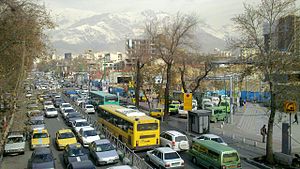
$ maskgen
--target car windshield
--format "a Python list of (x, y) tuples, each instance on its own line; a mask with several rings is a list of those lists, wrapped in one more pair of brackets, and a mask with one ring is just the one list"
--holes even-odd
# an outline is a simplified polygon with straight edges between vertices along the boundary
[(19, 143), (23, 142), (23, 138), (21, 137), (12, 137), (7, 139), (7, 144)]
[(221, 101), (220, 106), (228, 106), (229, 108), (229, 103), (227, 102), (222, 102)]
[(74, 109), (65, 109), (65, 111), (66, 113), (75, 112)]
[(86, 108), (95, 108), (91, 105), (87, 105)]
[(94, 130), (86, 130), (88, 131), (84, 131), (83, 136), (85, 137), (92, 136), (96, 136), (97, 134), (98, 133)]
[(107, 143), (105, 144), (101, 144), (97, 145), (96, 151), (99, 152), (101, 152), (113, 150), (115, 149), (113, 145), (111, 143)]
[(69, 113), (68, 116), (69, 118), (80, 117), (81, 117), (81, 114), (77, 113)]
[(40, 163), (53, 161), (53, 158), (51, 154), (38, 154), (34, 156), (32, 162), (36, 163)]
[(72, 107), (68, 104), (63, 104), (62, 107), (66, 108), (67, 107)]
[(175, 108), (175, 105), (170, 105), (169, 108)]
[(31, 125), (40, 125), (45, 124), (44, 121), (45, 120), (32, 120), (31, 123)]
[(234, 162), (239, 160), (239, 158), (237, 154), (238, 153), (231, 153), (229, 154), (223, 154), (223, 163), (227, 163)]
[(165, 160), (176, 159), (180, 158), (181, 157), (177, 154), (179, 153), (173, 152), (169, 153), (165, 153)]
[(36, 133), (32, 135), (34, 136), (33, 137), (34, 139), (39, 138), (47, 138), (48, 136), (48, 134), (46, 133)]
[(175, 138), (175, 142), (186, 141), (187, 141), (187, 140), (186, 136), (178, 136), (176, 137)]
[(72, 148), (71, 150), (70, 148), (68, 154), (69, 152), (69, 156), (73, 157), (77, 156), (81, 156), (84, 155), (83, 150), (82, 148)]
[(77, 122), (76, 124), (76, 128), (77, 127), (89, 126), (89, 123), (85, 121), (81, 122)]
[(45, 102), (44, 105), (52, 105), (52, 102)]
[(56, 109), (54, 108), (47, 108), (47, 111), (56, 111)]
[(211, 138), (211, 140), (219, 143), (223, 143), (224, 141), (220, 138)]
[(67, 132), (65, 133), (61, 133), (58, 137), (59, 139), (63, 139), (74, 138), (74, 134), (71, 132)]

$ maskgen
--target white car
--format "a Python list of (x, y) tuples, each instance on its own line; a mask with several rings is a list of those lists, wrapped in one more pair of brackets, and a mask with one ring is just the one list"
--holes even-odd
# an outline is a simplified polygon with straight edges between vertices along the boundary
[(184, 161), (176, 151), (168, 147), (160, 147), (158, 148), (154, 148), (156, 149), (147, 152), (146, 157), (146, 161), (148, 161), (152, 163), (158, 167), (159, 168), (167, 168), (165, 169), (174, 168), (184, 168)]
[(90, 113), (94, 114), (95, 112), (94, 106), (90, 104), (85, 104), (87, 105), (83, 105), (83, 110), (84, 108), (85, 113), (90, 114)]
[(211, 140), (221, 144), (227, 146), (227, 142), (226, 144), (223, 139), (220, 137), (214, 134), (205, 134), (201, 135), (197, 137), (193, 138), (193, 141), (198, 140)]
[(94, 128), (90, 127), (83, 127), (85, 128), (81, 128), (78, 133), (78, 137), (79, 141), (84, 147), (88, 147), (90, 143), (94, 142), (92, 141), (100, 140), (100, 136), (99, 136)]
[(181, 104), (178, 108), (178, 116), (181, 117), (187, 118), (188, 112), (187, 110), (184, 110), (184, 106), (182, 105)]
[(51, 101), (46, 101), (42, 104), (44, 105), (44, 110), (48, 107), (54, 107), (53, 102)]
[(84, 102), (84, 99), (80, 98), (77, 98), (75, 102), (75, 103), (78, 107), (80, 103)]
[(86, 121), (88, 120), (82, 119), (78, 119), (71, 123), (72, 128), (76, 135), (78, 135), (79, 130), (86, 127), (91, 127), (91, 125)]
[(188, 138), (183, 134), (177, 131), (172, 130), (170, 131), (166, 131), (161, 133), (160, 136), (160, 140), (161, 146), (165, 147), (169, 147), (176, 151), (184, 151), (189, 149), (189, 145)]
[(55, 107), (54, 106), (52, 107), (46, 107), (45, 112), (45, 116), (48, 117), (57, 117), (58, 115), (58, 113)]
[(126, 108), (137, 110), (137, 107), (133, 105), (127, 105)]
[(72, 108), (71, 104), (69, 103), (61, 103), (61, 105), (59, 107), (61, 114), (63, 111), (63, 109), (68, 108)]

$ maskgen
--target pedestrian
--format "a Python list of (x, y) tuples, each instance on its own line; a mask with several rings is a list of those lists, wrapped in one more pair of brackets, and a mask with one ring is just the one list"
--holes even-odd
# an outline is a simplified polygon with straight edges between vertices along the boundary
[(246, 99), (244, 99), (244, 103), (242, 104), (246, 105)]
[(293, 124), (296, 123), (297, 123), (298, 126), (298, 117), (296, 112), (294, 116), (294, 120)]
[(267, 134), (267, 132), (266, 125), (262, 125), (264, 126), (260, 129), (261, 134), (263, 138), (262, 137), (262, 142), (265, 143), (265, 138)]

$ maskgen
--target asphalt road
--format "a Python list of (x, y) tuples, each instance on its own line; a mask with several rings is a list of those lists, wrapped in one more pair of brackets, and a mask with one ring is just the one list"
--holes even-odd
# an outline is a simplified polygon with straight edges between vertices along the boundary
[[(46, 118), (45, 123), (46, 123), (46, 127), (51, 136), (51, 145), (50, 147), (56, 159), (55, 164), (56, 162), (56, 168), (59, 169), (65, 169), (66, 167), (63, 162), (62, 157), (62, 151), (58, 151), (54, 146), (54, 140), (55, 134), (59, 129), (68, 128), (59, 114), (59, 117), (55, 118)], [(27, 163), (30, 158), (32, 151), (29, 150), (29, 144), (27, 144), (26, 147), (26, 151), (24, 155), (14, 156), (8, 156), (3, 158), (3, 161), (1, 165), (1, 169), (26, 169), (27, 167)], [(246, 145), (241, 144), (230, 138), (224, 138), (224, 139), (229, 145), (230, 146), (238, 150), (240, 154), (245, 154), (250, 155), (256, 152), (251, 152), (251, 147), (247, 147)], [(187, 152), (181, 152), (180, 154), (183, 159), (185, 162), (185, 168), (188, 169), (193, 169), (202, 168), (199, 166), (197, 166), (192, 163), (190, 158)], [(243, 160), (241, 160), (243, 169), (255, 169), (258, 168), (250, 164)], [(137, 154), (144, 159), (146, 152), (139, 152)], [(91, 114), (92, 119), (97, 119), (96, 115), (95, 114)], [(169, 130), (173, 128), (171, 128), (165, 127), (167, 128), (161, 129), (164, 130)], [(96, 167), (99, 168), (103, 168), (103, 169), (108, 167), (110, 166), (103, 166), (101, 167)], [(154, 168), (153, 164), (149, 164), (152, 165)], [(178, 119), (179, 121), (182, 119)]]
[[(56, 131), (57, 131), (64, 128), (70, 128), (65, 125), (65, 124), (62, 118), (60, 116), (57, 118), (45, 118), (46, 127), (51, 137), (51, 142), (50, 149), (52, 150), (53, 154), (56, 159), (55, 161), (56, 165), (56, 169), (66, 169), (66, 166), (64, 165), (62, 157), (63, 151), (58, 151), (55, 147), (55, 135)], [(28, 160), (31, 157), (32, 151), (29, 150), (29, 143), (27, 140), (26, 151), (24, 155), (12, 156), (10, 156), (4, 157), (1, 165), (1, 169), (26, 169)], [(110, 166), (113, 166), (111, 165), (106, 165), (108, 166), (96, 167), (100, 169), (105, 169)]]

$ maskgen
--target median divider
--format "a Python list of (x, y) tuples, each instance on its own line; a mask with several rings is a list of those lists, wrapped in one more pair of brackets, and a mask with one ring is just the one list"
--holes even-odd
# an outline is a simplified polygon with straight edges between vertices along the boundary
[(68, 102), (72, 104), (76, 110), (76, 111), (80, 112), (89, 123), (92, 124), (96, 131), (100, 131), (100, 134), (105, 136), (105, 138), (109, 140), (115, 145), (121, 160), (123, 164), (130, 165), (134, 168), (143, 169), (153, 169), (145, 160), (140, 157), (132, 150), (128, 147), (121, 141), (116, 137), (105, 127), (101, 124), (97, 122), (97, 119), (93, 119), (93, 118), (83, 111), (83, 109), (78, 106), (70, 99), (66, 96), (67, 95), (62, 94), (63, 99)]

